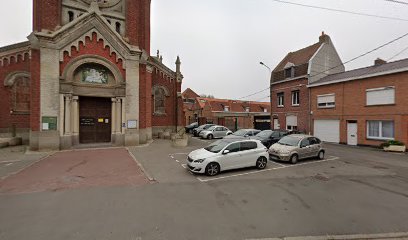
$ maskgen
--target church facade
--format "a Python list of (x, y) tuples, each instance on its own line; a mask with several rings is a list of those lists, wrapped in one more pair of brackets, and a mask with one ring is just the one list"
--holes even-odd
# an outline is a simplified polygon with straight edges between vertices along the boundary
[(182, 75), (180, 71), (180, 58), (176, 59), (176, 71), (172, 70), (163, 64), (161, 55), (150, 56), (150, 0), (33, 0), (33, 31), (28, 37), (28, 41), (0, 48), (0, 95), (2, 99), (0, 109), (0, 132), (8, 132), (13, 129), (28, 142), (31, 150), (69, 149), (79, 144), (94, 143), (110, 143), (115, 146), (131, 146), (145, 143), (161, 130), (177, 131), (184, 123), (181, 94)]

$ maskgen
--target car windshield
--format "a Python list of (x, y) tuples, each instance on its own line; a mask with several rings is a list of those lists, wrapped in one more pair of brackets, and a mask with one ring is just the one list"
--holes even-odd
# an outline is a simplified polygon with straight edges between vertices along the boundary
[(235, 132), (234, 131), (233, 135), (238, 136), (244, 136), (249, 132), (246, 130), (239, 130)]
[(207, 129), (206, 130), (210, 131), (214, 130), (216, 126), (212, 126)]
[(268, 138), (272, 133), (272, 131), (270, 130), (265, 130), (260, 132), (255, 136), (262, 138)]
[(208, 147), (204, 148), (206, 150), (214, 153), (218, 153), (219, 152), (229, 144), (230, 142), (223, 140), (219, 140), (209, 145)]
[(189, 126), (188, 124), (188, 127), (192, 127), (197, 125), (197, 123), (195, 121), (193, 124), (192, 122)]
[(282, 145), (291, 146), (298, 146), (298, 144), (300, 140), (300, 139), (295, 137), (289, 136), (285, 136), (287, 137), (283, 137), (278, 143)]

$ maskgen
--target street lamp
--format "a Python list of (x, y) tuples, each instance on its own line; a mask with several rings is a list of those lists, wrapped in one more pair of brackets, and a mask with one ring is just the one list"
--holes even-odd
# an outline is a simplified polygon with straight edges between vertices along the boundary
[(262, 62), (260, 62), (260, 65), (262, 65), (266, 67), (266, 69), (267, 67), (270, 73), (272, 72), (272, 71), (270, 67), (264, 63)]

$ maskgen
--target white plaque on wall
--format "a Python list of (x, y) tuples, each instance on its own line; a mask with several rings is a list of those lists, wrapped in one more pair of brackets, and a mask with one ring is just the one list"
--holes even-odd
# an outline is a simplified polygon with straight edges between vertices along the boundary
[(137, 127), (137, 120), (128, 120), (127, 123), (127, 128), (130, 129), (136, 129)]

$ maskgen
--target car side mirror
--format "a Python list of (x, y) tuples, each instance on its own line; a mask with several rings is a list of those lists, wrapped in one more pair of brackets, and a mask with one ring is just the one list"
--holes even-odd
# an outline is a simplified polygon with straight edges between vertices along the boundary
[(222, 154), (226, 155), (226, 154), (230, 153), (230, 150), (224, 150)]

